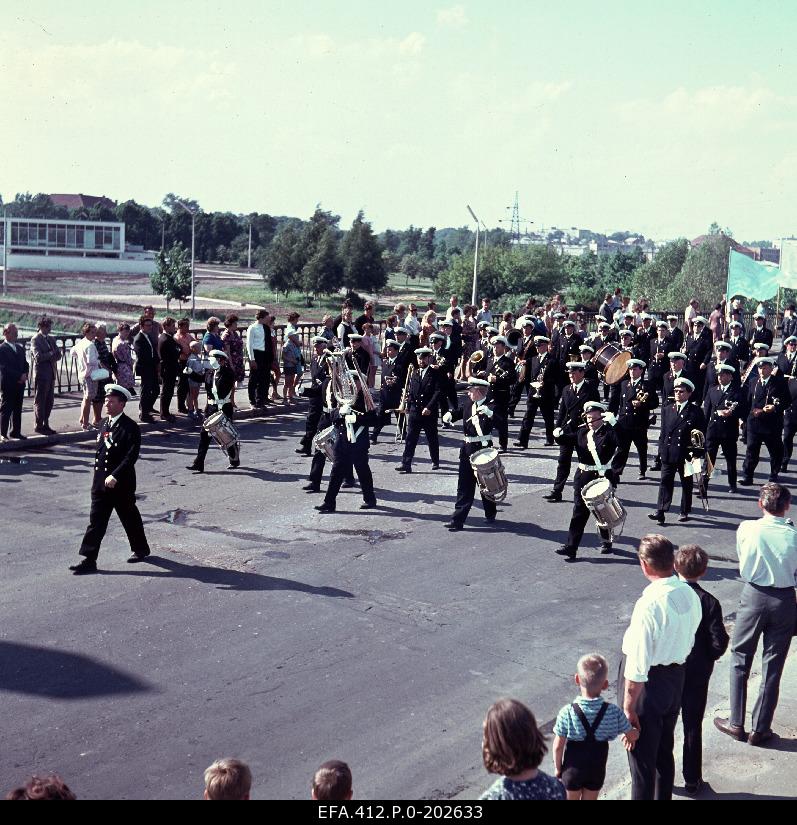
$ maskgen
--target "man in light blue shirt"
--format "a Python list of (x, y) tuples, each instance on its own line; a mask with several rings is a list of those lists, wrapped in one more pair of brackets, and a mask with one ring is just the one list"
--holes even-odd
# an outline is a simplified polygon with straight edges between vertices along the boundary
[[(771, 725), (777, 703), (781, 676), (795, 627), (797, 608), (795, 601), (795, 588), (797, 569), (797, 531), (786, 517), (791, 501), (790, 490), (776, 483), (768, 483), (762, 487), (758, 503), (764, 515), (760, 520), (742, 523), (737, 532), (737, 550), (741, 576), (745, 583), (742, 593), (732, 643), (732, 664), (730, 676), (731, 714), (729, 719), (715, 718), (714, 723), (717, 728), (733, 738), (754, 745), (764, 745), (772, 736)], [(759, 641), (763, 634), (763, 643), (761, 688), (752, 713), (752, 727), (748, 738), (745, 730), (747, 683)]]

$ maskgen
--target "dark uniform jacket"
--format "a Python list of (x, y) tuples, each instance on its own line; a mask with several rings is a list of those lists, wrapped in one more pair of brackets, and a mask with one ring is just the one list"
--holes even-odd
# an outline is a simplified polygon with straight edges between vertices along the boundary
[[(616, 486), (616, 477), (610, 468), (618, 447), (618, 439), (615, 431), (611, 426), (605, 424), (594, 433), (596, 451), (601, 464), (607, 467), (607, 471), (601, 474), (608, 479)], [(575, 445), (579, 463), (588, 466), (595, 466), (595, 461), (588, 444), (588, 438), (589, 428), (582, 424), (577, 431)], [(596, 479), (602, 475), (596, 471), (579, 471), (580, 473), (591, 472)]]
[(794, 359), (790, 361), (786, 352), (784, 351), (779, 354), (777, 360), (777, 366), (780, 374), (786, 377), (790, 376), (797, 377), (797, 355), (796, 353)]
[(517, 376), (514, 363), (510, 356), (505, 354), (494, 361), (490, 371), (491, 374), (496, 376), (496, 382), (491, 384), (492, 396), (508, 396), (517, 380)]
[(408, 415), (421, 416), (423, 409), (429, 409), (432, 416), (437, 416), (440, 391), (437, 371), (427, 368), (422, 378), (420, 369), (416, 370), (410, 382), (407, 403)]
[(358, 367), (363, 376), (367, 378), (371, 362), (371, 356), (362, 345), (346, 355), (346, 359), (351, 369), (354, 369), (355, 360)]
[[(781, 433), (784, 423), (784, 414), (792, 402), (786, 379), (779, 375), (770, 375), (765, 387), (761, 382), (760, 375), (753, 374), (746, 384), (747, 389), (746, 408), (748, 412), (748, 433), (767, 436)], [(760, 409), (769, 404), (775, 405), (775, 411), (770, 413), (763, 413), (757, 417), (752, 414), (755, 409)]]
[(736, 371), (731, 382), (734, 386), (741, 384), (740, 373), (740, 366), (738, 361), (731, 354), (722, 363), (716, 359), (712, 359), (707, 368), (706, 373), (706, 378), (704, 390), (704, 399), (707, 395), (709, 390), (713, 387), (718, 386), (718, 378), (717, 365), (721, 363), (733, 366)]
[(782, 329), (782, 336), (784, 340), (797, 334), (797, 316), (793, 315), (784, 319)]
[[(660, 386), (664, 375), (670, 368), (670, 362), (668, 358), (668, 353), (676, 350), (672, 349), (673, 343), (671, 336), (666, 336), (662, 342), (657, 336), (649, 342), (647, 363), (649, 364), (648, 371), (648, 376)], [(657, 354), (661, 354), (664, 358), (656, 359)]]
[(380, 406), (383, 411), (398, 409), (405, 384), (407, 370), (396, 357), (391, 365), (389, 358), (383, 361), (382, 370), (382, 378), (380, 392)]
[(701, 408), (689, 400), (681, 412), (676, 412), (676, 403), (669, 403), (662, 409), (662, 422), (659, 446), (659, 454), (663, 463), (678, 464), (683, 463), (692, 451), (691, 432), (696, 429), (705, 432), (705, 420)]
[(161, 333), (158, 340), (158, 356), (161, 363), (161, 372), (164, 377), (170, 377), (174, 378), (178, 375), (179, 369), (179, 360), (182, 350), (180, 344), (174, 340), (172, 335), (165, 333)]
[(651, 342), (657, 337), (655, 331), (640, 329), (637, 334), (635, 342), (635, 348), (638, 353), (639, 359), (645, 361), (646, 365), (650, 363), (651, 353)]
[(555, 347), (552, 346), (556, 359), (559, 363), (564, 374), (567, 362), (581, 361), (579, 348), (584, 344), (584, 339), (579, 333), (574, 332), (569, 338), (562, 333), (557, 338)]
[(6, 341), (0, 343), (0, 385), (4, 388), (11, 388), (19, 384), (19, 379), (29, 371), (24, 346), (17, 342), (13, 343)]
[[(468, 456), (492, 445), (491, 432), (493, 428), (493, 411), (490, 405), (484, 401), (475, 406), (469, 397), (467, 398), (462, 407), (452, 412), (452, 421), (464, 420), (464, 435), (470, 438), (483, 437), (480, 441), (463, 443), (462, 448)], [(476, 426), (476, 419), (478, 421), (480, 433)]]
[[(647, 430), (651, 412), (658, 407), (658, 398), (654, 387), (648, 382), (641, 379), (632, 387), (630, 378), (622, 382), (620, 386), (620, 392), (613, 396), (610, 401), (610, 411), (616, 415), (618, 427), (627, 430)], [(648, 396), (640, 407), (635, 408), (632, 402), (638, 399), (639, 394)]]
[(670, 352), (681, 351), (684, 341), (684, 332), (677, 326), (674, 328), (669, 328), (668, 333), (670, 337), (672, 348)]
[(617, 343), (617, 336), (615, 330), (610, 330), (606, 335), (602, 335), (599, 333), (592, 338), (588, 343), (595, 350), (596, 354), (600, 351), (600, 349), (610, 343)]
[(563, 389), (556, 421), (556, 426), (563, 429), (567, 435), (574, 436), (582, 422), (581, 418), (584, 411), (584, 406), (587, 402), (600, 400), (597, 386), (590, 382), (584, 380), (577, 393), (572, 382)]
[(317, 355), (313, 355), (310, 364), (310, 384), (302, 389), (302, 396), (310, 399), (310, 411), (318, 413), (322, 409), (323, 403), (322, 391), (327, 373), (326, 367), (320, 363)]
[[(731, 383), (725, 391), (719, 386), (715, 386), (709, 389), (703, 403), (703, 412), (707, 426), (706, 439), (716, 444), (730, 439), (735, 441), (738, 437), (739, 427), (739, 420), (745, 417), (747, 413), (741, 388)], [(716, 412), (733, 408), (733, 414), (727, 417), (719, 417)]]
[(142, 331), (137, 334), (133, 342), (133, 346), (136, 356), (136, 365), (135, 370), (137, 375), (142, 376), (151, 375), (155, 373), (157, 365), (160, 361), (156, 347), (152, 345), (151, 339)]
[[(335, 407), (329, 414), (330, 424), (338, 429), (338, 438), (335, 445), (336, 455), (339, 449), (345, 449), (347, 445), (360, 447), (367, 450), (370, 437), (370, 427), (375, 425), (378, 421), (378, 414), (376, 410), (367, 410), (362, 389), (360, 389), (354, 402), (351, 406), (351, 412), (356, 415), (356, 421), (353, 425), (354, 433), (357, 437), (353, 445), (348, 438), (345, 417), (341, 414), (340, 407)], [(356, 431), (362, 429), (358, 436)]]
[[(101, 493), (119, 496), (134, 494), (136, 489), (135, 463), (139, 456), (141, 441), (139, 425), (123, 413), (111, 429), (107, 427), (110, 419), (105, 419), (97, 439), (97, 449), (95, 459), (92, 493)], [(112, 476), (118, 481), (113, 491), (105, 487), (105, 481), (108, 476)]]
[(773, 331), (765, 326), (760, 328), (754, 327), (749, 336), (749, 340), (751, 347), (759, 342), (767, 345), (771, 349), (774, 337)]
[[(222, 363), (219, 369), (215, 371), (213, 382), (213, 386), (215, 394), (222, 403), (226, 398), (230, 397), (236, 382), (235, 374), (231, 367), (226, 363)], [(220, 410), (229, 418), (232, 419), (233, 409), (232, 402), (228, 401), (223, 404), (220, 409), (217, 404), (214, 395), (209, 393), (208, 396), (208, 402), (205, 412), (206, 416), (211, 415)]]
[[(527, 374), (529, 383), (533, 382), (542, 381), (542, 386), (539, 394), (542, 398), (554, 402), (560, 378), (559, 364), (550, 353), (546, 353), (545, 356), (538, 355), (531, 359), (531, 364)], [(542, 378), (539, 377), (542, 371)]]
[(698, 337), (691, 334), (686, 337), (686, 360), (696, 376), (699, 374), (701, 365), (709, 362), (713, 348), (713, 339), (711, 333), (708, 329), (704, 329)]
[(663, 384), (665, 395), (668, 400), (674, 397), (674, 383), (676, 377), (682, 377), (687, 379), (696, 384), (696, 377), (693, 371), (685, 364), (683, 369), (678, 376), (673, 373), (671, 369), (664, 375)]
[(725, 340), (732, 345), (732, 349), (730, 355), (742, 364), (746, 364), (750, 361), (751, 353), (750, 345), (747, 339), (742, 334), (734, 341), (730, 335), (725, 335)]

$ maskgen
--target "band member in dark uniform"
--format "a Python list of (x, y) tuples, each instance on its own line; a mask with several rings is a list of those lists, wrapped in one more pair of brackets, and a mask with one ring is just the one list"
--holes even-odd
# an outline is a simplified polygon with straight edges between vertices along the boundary
[(310, 400), (305, 432), (300, 442), (300, 447), (294, 451), (298, 454), (309, 457), (313, 455), (312, 442), (318, 430), (318, 425), (323, 411), (324, 403), (322, 395), (322, 388), (327, 372), (325, 366), (326, 354), (328, 350), (328, 340), (321, 336), (317, 336), (312, 339), (314, 351), (310, 364), (310, 384), (302, 389), (301, 396)]
[(387, 356), (382, 365), (382, 376), (379, 400), (379, 416), (371, 434), (371, 443), (375, 445), (383, 428), (390, 423), (392, 412), (399, 409), (405, 384), (408, 367), (403, 365), (397, 358), (400, 347), (397, 341), (388, 341), (386, 346)]
[(606, 321), (603, 321), (598, 324), (598, 333), (588, 342), (594, 349), (597, 353), (604, 345), (617, 341), (617, 336), (610, 323)]
[(581, 362), (571, 362), (566, 365), (571, 383), (563, 390), (553, 436), (560, 446), (556, 476), (552, 492), (543, 497), (550, 502), (561, 502), (563, 489), (569, 477), (572, 464), (572, 456), (575, 446), (578, 428), (582, 422), (584, 406), (587, 402), (599, 400), (598, 391), (595, 385), (585, 380), (585, 364)]
[[(717, 367), (718, 373), (718, 384), (707, 391), (703, 406), (704, 417), (707, 425), (705, 445), (706, 452), (712, 463), (716, 463), (720, 446), (727, 463), (729, 493), (737, 493), (737, 442), (739, 434), (739, 420), (747, 414), (744, 408), (742, 392), (735, 382), (736, 369), (730, 364), (721, 364)], [(706, 489), (710, 480), (706, 476)]]
[(441, 383), (440, 387), (441, 393), (441, 402), (444, 394), (448, 403), (446, 409), (455, 410), (458, 405), (456, 385), (456, 371), (463, 352), (461, 333), (461, 326), (449, 317), (440, 322), (440, 333), (445, 337), (441, 353), (445, 360), (445, 371), (446, 375), (445, 386)]
[(662, 390), (662, 409), (668, 403), (672, 403), (674, 386), (675, 381), (681, 377), (687, 378), (694, 383), (695, 376), (686, 363), (685, 355), (679, 351), (673, 351), (668, 354), (670, 369), (664, 376)]
[(503, 336), (496, 336), (491, 341), (494, 351), (494, 359), (489, 371), (488, 380), (491, 386), (491, 392), (490, 396), (494, 410), (494, 421), (498, 436), (500, 452), (506, 452), (508, 448), (508, 430), (509, 408), (511, 393), (517, 378), (514, 362), (507, 353), (509, 345), (507, 339)]
[(656, 327), (656, 337), (650, 343), (647, 375), (655, 390), (659, 395), (662, 391), (664, 376), (669, 368), (668, 355), (673, 349), (666, 321), (658, 321)]
[(600, 387), (600, 374), (595, 364), (592, 359), (595, 355), (595, 351), (593, 347), (587, 343), (579, 347), (579, 360), (586, 364), (585, 375), (585, 380), (595, 384), (596, 387)]
[(734, 384), (738, 382), (739, 364), (732, 356), (732, 346), (727, 342), (720, 340), (715, 343), (716, 356), (710, 362), (706, 371), (706, 379), (703, 396), (704, 400), (707, 397), (709, 390), (717, 386), (720, 368), (726, 365), (733, 367)]
[(746, 408), (749, 412), (747, 420), (747, 450), (743, 468), (743, 479), (740, 483), (744, 486), (751, 486), (754, 482), (754, 474), (759, 460), (761, 445), (766, 444), (770, 457), (770, 469), (769, 482), (777, 482), (783, 459), (783, 446), (782, 435), (784, 427), (784, 413), (792, 401), (786, 379), (779, 375), (772, 375), (775, 358), (766, 357), (758, 359), (757, 368), (758, 376), (751, 376), (748, 382), (748, 393), (746, 397)]
[(729, 326), (729, 332), (725, 339), (732, 346), (731, 357), (738, 361), (741, 371), (745, 369), (751, 358), (751, 351), (749, 342), (743, 333), (743, 324), (739, 321), (732, 321)]
[(783, 456), (781, 468), (781, 472), (786, 472), (793, 453), (794, 436), (797, 431), (797, 337), (792, 335), (785, 338), (783, 343), (785, 350), (778, 355), (777, 365), (780, 373), (787, 381), (791, 402), (784, 419), (783, 444)]
[(549, 353), (550, 341), (546, 336), (536, 336), (534, 340), (538, 353), (532, 360), (527, 372), (529, 384), (526, 412), (521, 427), (518, 441), (513, 444), (522, 449), (527, 449), (530, 435), (538, 409), (543, 417), (546, 436), (546, 446), (554, 446), (553, 430), (556, 411), (556, 394), (559, 381), (558, 364)]
[(417, 366), (417, 358), (414, 354), (414, 349), (411, 344), (409, 331), (403, 327), (398, 327), (395, 332), (396, 340), (399, 345), (399, 350), (396, 357), (398, 362), (401, 366), (401, 369), (406, 371), (410, 366)]
[(353, 333), (348, 336), (350, 344), (350, 348), (347, 352), (346, 359), (350, 369), (355, 369), (355, 362), (361, 374), (367, 379), (370, 367), (371, 357), (368, 351), (362, 345), (363, 336), (357, 333)]
[[(227, 354), (220, 350), (214, 350), (209, 353), (210, 365), (214, 370), (213, 383), (208, 395), (208, 403), (204, 412), (205, 421), (221, 410), (231, 423), (234, 416), (234, 408), (232, 402), (232, 395), (235, 388), (236, 380), (235, 374), (230, 366)], [(204, 464), (212, 438), (203, 425), (200, 431), (200, 441), (197, 455), (192, 465), (187, 468), (198, 473), (204, 473)], [(240, 446), (237, 442), (226, 450), (231, 463), (227, 469), (237, 469), (240, 465)]]
[(619, 448), (613, 466), (619, 480), (628, 460), (631, 444), (637, 448), (639, 459), (639, 481), (646, 478), (648, 451), (648, 431), (651, 414), (658, 406), (658, 399), (652, 384), (643, 380), (645, 365), (644, 361), (631, 358), (628, 362), (629, 378), (621, 383), (619, 393), (613, 397), (609, 409), (617, 418), (616, 433), (619, 444)]
[(789, 336), (783, 340), (783, 348), (781, 352), (777, 357), (777, 366), (780, 374), (786, 377), (792, 376), (797, 376), (797, 336)]
[(327, 492), (323, 503), (315, 508), (321, 513), (335, 513), (337, 496), (345, 479), (355, 470), (359, 479), (363, 498), (362, 510), (374, 509), (377, 505), (372, 476), (369, 464), (369, 428), (377, 421), (377, 413), (366, 409), (364, 395), (370, 389), (362, 384), (356, 370), (351, 370), (350, 374), (360, 387), (353, 405), (344, 404), (332, 410), (330, 418), (337, 431), (337, 437), (334, 447), (334, 459)]
[(534, 332), (535, 324), (533, 318), (525, 318), (523, 324), (523, 338), (519, 345), (519, 351), (516, 365), (517, 381), (512, 390), (509, 409), (509, 417), (514, 417), (516, 408), (522, 399), (524, 390), (529, 395), (530, 372), (532, 359), (537, 355)]
[(674, 383), (675, 403), (668, 403), (663, 406), (659, 451), (662, 463), (657, 508), (655, 513), (649, 514), (649, 518), (661, 525), (665, 524), (665, 513), (669, 511), (672, 501), (676, 473), (681, 480), (682, 492), (679, 521), (686, 522), (691, 511), (694, 478), (685, 474), (684, 466), (687, 459), (691, 460), (695, 452), (692, 442), (691, 434), (694, 429), (705, 433), (705, 422), (702, 409), (689, 400), (695, 392), (695, 384), (687, 378), (679, 377)]
[(637, 330), (635, 342), (635, 348), (639, 359), (644, 361), (647, 367), (650, 359), (650, 348), (651, 342), (656, 338), (656, 331), (652, 324), (653, 318), (648, 313), (644, 312), (641, 315), (642, 324)]
[[(605, 419), (607, 405), (596, 402), (587, 402), (584, 406), (584, 418), (586, 423), (580, 425), (574, 440), (579, 463), (574, 480), (574, 505), (566, 544), (554, 552), (570, 561), (574, 560), (590, 516), (590, 511), (582, 496), (582, 490), (588, 483), (603, 477), (608, 478), (614, 488), (617, 484), (617, 475), (612, 468), (618, 447), (618, 441), (615, 431)], [(599, 528), (602, 544), (601, 554), (608, 554), (612, 552), (612, 536), (609, 530)], [(610, 414), (609, 423), (614, 419)]]
[(695, 398), (702, 401), (707, 369), (713, 350), (713, 339), (704, 317), (698, 316), (693, 321), (692, 333), (686, 337), (685, 346), (688, 366), (694, 377), (692, 380), (695, 385)]
[[(468, 382), (468, 397), (462, 408), (446, 413), (444, 421), (449, 424), (463, 419), (464, 441), (460, 448), (459, 459), (457, 497), (454, 513), (450, 522), (445, 525), (451, 532), (462, 530), (474, 501), (477, 483), (469, 458), (478, 451), (492, 447), (493, 410), (486, 400), (490, 385), (483, 372), (477, 377), (471, 377)], [(495, 502), (483, 495), (481, 497), (487, 523), (491, 523), (496, 519), (497, 507)]]
[(107, 418), (103, 423), (98, 437), (91, 493), (91, 506), (89, 522), (80, 550), (83, 561), (69, 568), (76, 576), (97, 573), (97, 558), (112, 512), (116, 511), (128, 538), (132, 553), (128, 563), (141, 562), (151, 554), (145, 534), (142, 519), (136, 504), (136, 481), (135, 464), (139, 457), (141, 438), (139, 426), (125, 414), (125, 406), (133, 397), (128, 390), (116, 384), (108, 384), (105, 389)]
[(754, 317), (754, 328), (750, 331), (749, 340), (751, 346), (758, 343), (765, 343), (770, 350), (772, 348), (774, 337), (773, 331), (766, 326), (766, 315), (763, 313), (756, 313)]
[(584, 342), (582, 336), (576, 332), (576, 323), (571, 320), (563, 320), (561, 333), (555, 339), (552, 335), (551, 351), (559, 365), (560, 388), (564, 388), (568, 382), (566, 368), (567, 362), (576, 362), (580, 359), (579, 348)]
[[(321, 396), (322, 402), (321, 415), (317, 427), (317, 434), (327, 429), (333, 425), (331, 415), (338, 404), (332, 390), (332, 382), (329, 372), (329, 362), (325, 357), (322, 363), (325, 374), (321, 389)], [(313, 455), (308, 483), (303, 489), (307, 493), (314, 494), (319, 493), (327, 458), (326, 453), (317, 449)], [(342, 485), (345, 488), (354, 488), (356, 484), (352, 468)]]
[(395, 469), (399, 472), (407, 474), (412, 473), (412, 462), (422, 430), (426, 435), (434, 471), (439, 469), (439, 451), (438, 418), (440, 392), (437, 372), (429, 367), (433, 351), (426, 347), (416, 349), (415, 354), (420, 364), (410, 381), (407, 402), (407, 435), (401, 465)]
[(674, 315), (668, 315), (666, 319), (668, 323), (668, 331), (671, 341), (671, 351), (682, 351), (685, 337), (684, 332), (678, 325), (678, 316)]
[[(446, 358), (445, 348), (446, 336), (441, 333), (433, 333), (430, 337), (430, 346), (433, 352), (430, 361), (430, 369), (435, 372), (437, 376), (439, 395), (439, 409), (441, 417), (444, 413), (457, 408), (456, 391), (453, 374), (449, 375), (449, 364)], [(450, 399), (453, 393), (454, 399), (453, 406)]]

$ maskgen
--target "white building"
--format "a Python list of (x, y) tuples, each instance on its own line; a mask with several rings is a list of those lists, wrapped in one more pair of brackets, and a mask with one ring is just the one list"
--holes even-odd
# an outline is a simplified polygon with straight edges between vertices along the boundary
[(6, 233), (9, 237), (7, 262), (9, 270), (37, 270), (109, 273), (149, 274), (155, 270), (154, 253), (127, 251), (125, 241), (125, 223), (9, 218), (0, 222), (0, 263), (3, 259)]

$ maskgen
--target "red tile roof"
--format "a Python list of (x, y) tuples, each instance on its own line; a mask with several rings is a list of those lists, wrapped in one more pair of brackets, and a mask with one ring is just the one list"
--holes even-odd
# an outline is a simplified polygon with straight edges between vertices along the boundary
[(113, 201), (104, 196), (94, 196), (79, 194), (50, 194), (49, 196), (54, 205), (64, 207), (70, 210), (83, 208), (90, 209), (99, 206), (105, 206), (109, 208), (115, 208), (117, 204)]
[[(757, 260), (756, 252), (752, 249), (741, 244), (740, 244), (731, 238), (728, 238), (732, 249), (754, 260)], [(696, 248), (718, 236), (704, 234), (692, 240), (691, 243), (692, 248)]]

